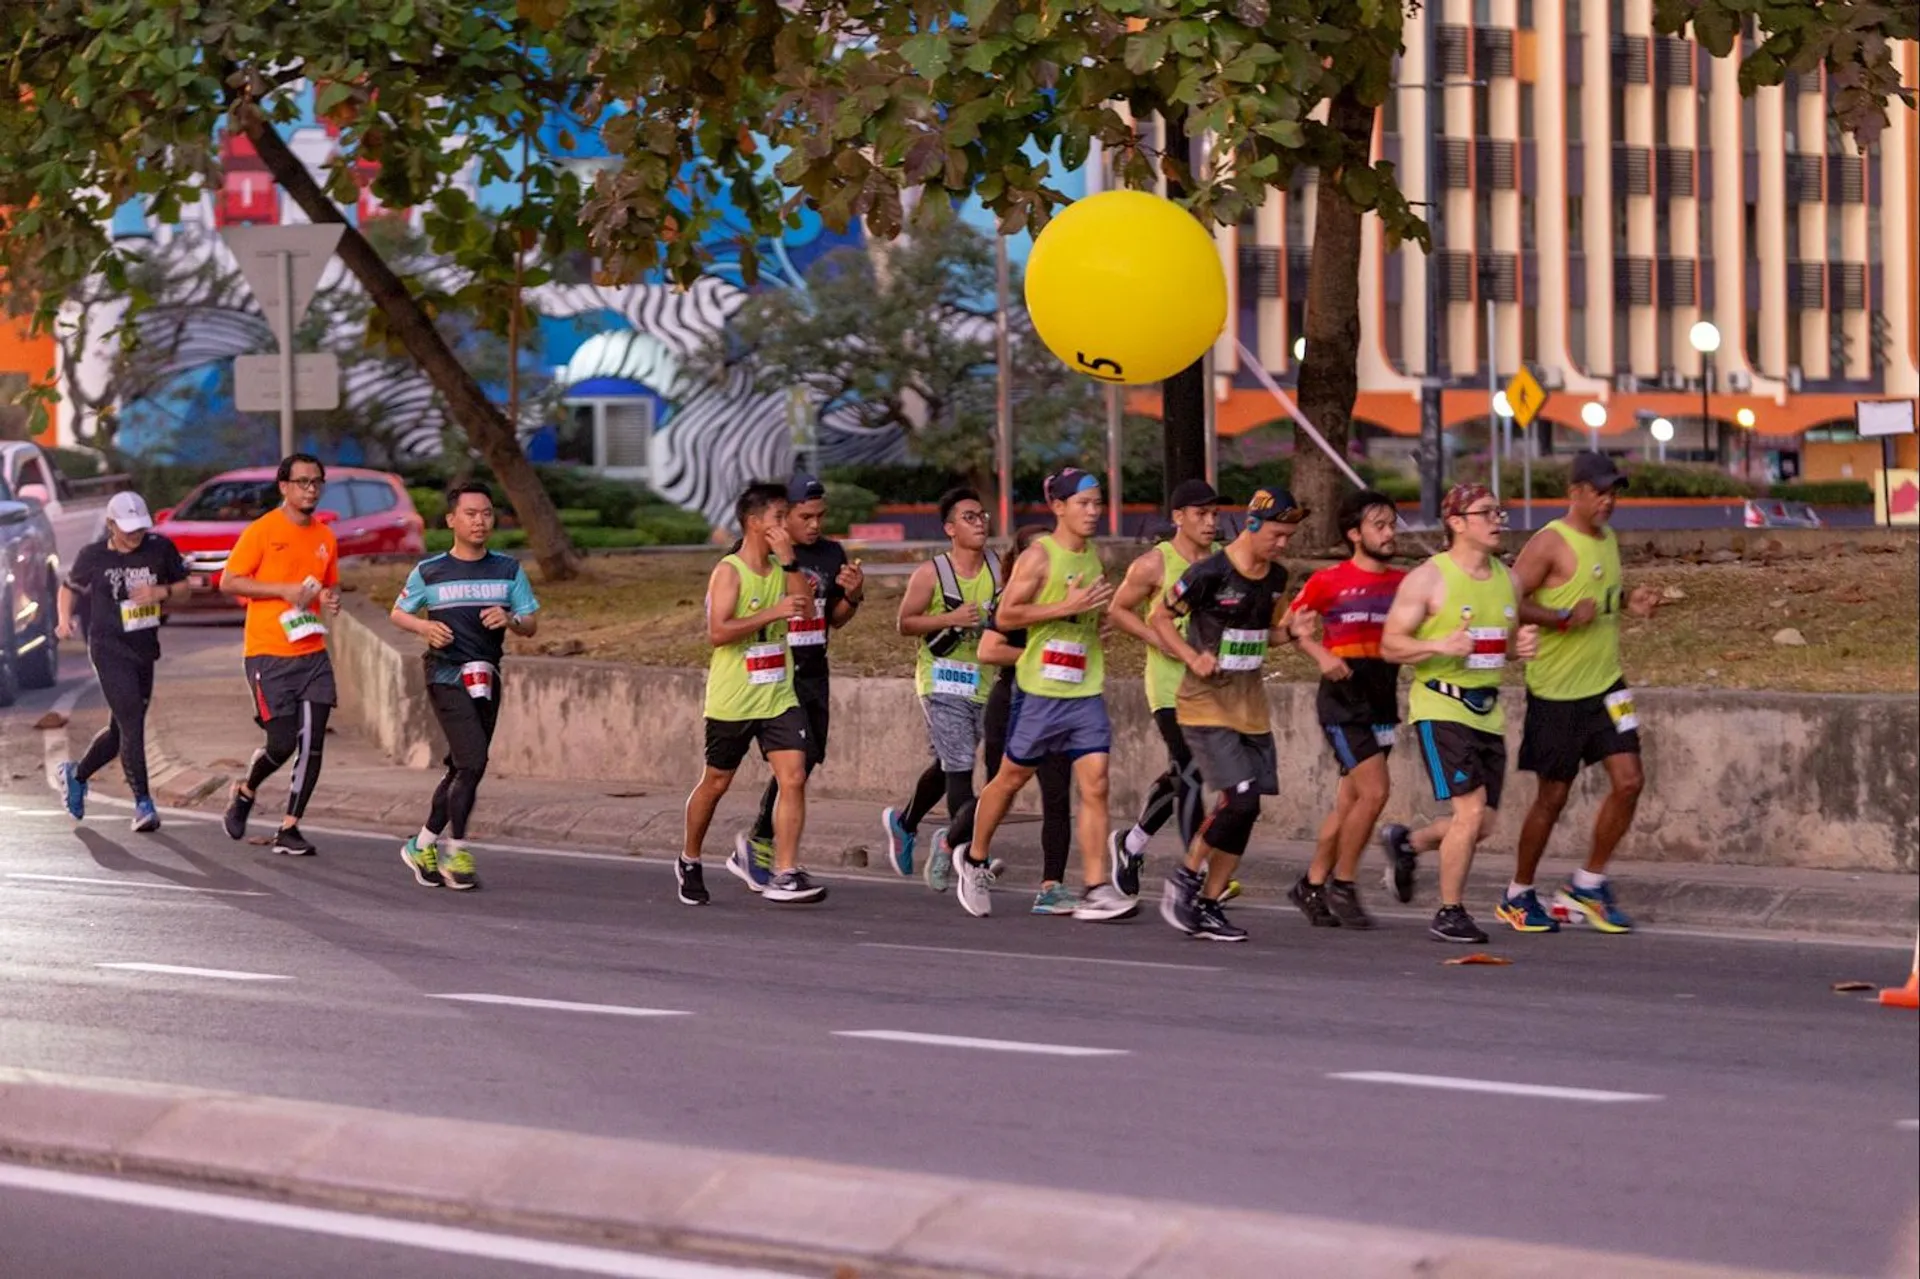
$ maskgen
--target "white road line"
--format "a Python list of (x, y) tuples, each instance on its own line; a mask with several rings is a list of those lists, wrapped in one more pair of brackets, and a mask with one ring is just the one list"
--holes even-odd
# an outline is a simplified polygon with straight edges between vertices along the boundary
[(427, 998), (491, 1005), (500, 1005), (562, 1011), (635, 1017), (663, 1017), (693, 1015), (688, 1011), (601, 1004), (479, 993), (447, 993), (443, 994), (427, 994)]
[(1104, 1048), (1096, 1048), (885, 1030), (833, 1031), (834, 1036), (933, 1046), (1068, 1057), (1095, 1057), (1129, 1055), (1129, 1050)]
[(1170, 962), (1145, 961), (1025, 952), (1010, 952), (996, 950), (897, 943), (861, 942), (860, 947), (995, 958), (1078, 963), (1198, 972), (1217, 972), (1222, 970), (1216, 966), (1183, 964)]
[(1328, 1078), (1352, 1081), (1421, 1087), (1444, 1090), (1599, 1103), (1662, 1101), (1662, 1095), (1621, 1092), (1431, 1075), (1370, 1071), (1333, 1073)]
[(6, 879), (42, 882), (67, 883), (194, 893), (199, 894), (262, 897), (271, 895), (263, 891), (236, 890), (128, 880), (17, 872), (7, 874)]
[(1895, 1125), (1896, 1129), (1907, 1131), (1920, 1131), (1920, 1119), (1906, 1119), (1897, 1121)]
[(42, 817), (66, 816), (65, 809), (13, 809), (12, 815), (37, 818)]
[(97, 677), (90, 669), (86, 675), (60, 694), (51, 707), (50, 713), (60, 716), (63, 722), (59, 728), (40, 730), (42, 745), (45, 780), (49, 789), (60, 790), (57, 774), (59, 765), (67, 759), (70, 745), (66, 721), (70, 720), (73, 709), (81, 697), (97, 684)]
[(288, 976), (196, 967), (134, 962), (118, 962), (114, 963), (97, 963), (96, 967), (106, 969), (168, 975), (194, 976), (237, 981), (282, 981), (293, 980)]
[(1, 1186), (348, 1239), (390, 1244), (433, 1252), (623, 1279), (792, 1279), (791, 1274), (725, 1263), (687, 1261), (568, 1243), (538, 1240), (441, 1225), (391, 1219), (38, 1168), (0, 1165)]

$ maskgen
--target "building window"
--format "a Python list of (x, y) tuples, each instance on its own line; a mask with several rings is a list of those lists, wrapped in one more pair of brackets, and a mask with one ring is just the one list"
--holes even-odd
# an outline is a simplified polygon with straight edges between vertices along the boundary
[(1518, 86), (1518, 136), (1522, 139), (1531, 139), (1535, 137), (1535, 109), (1533, 84), (1523, 83)]
[(1538, 338), (1538, 311), (1534, 305), (1523, 305), (1521, 309), (1521, 359), (1523, 363), (1533, 363), (1539, 359)]
[(1306, 226), (1307, 204), (1305, 183), (1296, 182), (1286, 195), (1284, 217), (1286, 244), (1290, 247), (1307, 247), (1308, 241)]
[(1790, 310), (1786, 331), (1787, 342), (1786, 357), (1790, 367), (1803, 367), (1802, 352), (1803, 312), (1796, 310)]
[(1520, 234), (1521, 248), (1523, 252), (1532, 252), (1536, 250), (1536, 213), (1535, 202), (1532, 196), (1523, 194), (1520, 198)]
[(1630, 346), (1630, 308), (1624, 305), (1616, 305), (1613, 309), (1613, 330), (1614, 364), (1616, 373), (1633, 373)]
[(1624, 15), (1625, 4), (1623, 0), (1609, 0), (1609, 21), (1611, 32), (1621, 32), (1625, 30)]
[(1516, 26), (1522, 30), (1532, 30), (1535, 25), (1534, 11), (1532, 0), (1518, 0), (1516, 15)]
[(1482, 253), (1490, 252), (1493, 246), (1492, 229), (1492, 200), (1491, 193), (1483, 189), (1475, 193), (1475, 248)]
[(1615, 193), (1612, 200), (1612, 248), (1616, 254), (1625, 252), (1628, 241), (1628, 221), (1626, 196)]
[(1796, 210), (1789, 213), (1786, 219), (1785, 236), (1786, 257), (1789, 262), (1798, 262), (1801, 258), (1800, 216)]
[(1664, 370), (1675, 367), (1673, 330), (1679, 319), (1669, 314), (1661, 314), (1655, 323), (1656, 339), (1656, 362), (1659, 369)]
[(1671, 222), (1670, 218), (1665, 216), (1655, 218), (1655, 254), (1663, 258), (1672, 256), (1672, 245)]
[(1492, 25), (1491, 0), (1473, 0), (1472, 13), (1473, 24), (1477, 27), (1487, 27)]
[(1475, 136), (1490, 136), (1490, 86), (1483, 82), (1473, 88), (1473, 132)]
[(1837, 209), (1829, 209), (1827, 216), (1827, 259), (1831, 262), (1841, 261), (1844, 257), (1842, 227), (1842, 220)]
[(1577, 142), (1582, 140), (1583, 126), (1583, 91), (1581, 86), (1570, 85), (1566, 87), (1565, 125), (1566, 137), (1569, 142)]
[(1569, 34), (1579, 34), (1581, 30), (1583, 0), (1566, 0), (1565, 7), (1565, 31)]
[(1751, 151), (1756, 147), (1757, 131), (1757, 107), (1753, 96), (1743, 94), (1741, 105), (1741, 135), (1743, 151)]
[(1584, 196), (1569, 196), (1567, 202), (1568, 243), (1572, 252), (1583, 252), (1585, 232), (1584, 223)]
[(1385, 134), (1396, 135), (1400, 133), (1400, 90), (1389, 90), (1382, 107), (1382, 129)]
[(1385, 355), (1391, 366), (1400, 373), (1406, 373), (1404, 342), (1404, 322), (1403, 303), (1389, 302), (1383, 307), (1383, 347)]
[(1625, 86), (1617, 80), (1610, 84), (1609, 93), (1609, 118), (1610, 136), (1617, 140), (1624, 140), (1627, 136), (1625, 126)]
[(1878, 205), (1868, 204), (1866, 212), (1867, 234), (1867, 261), (1870, 269), (1881, 264), (1882, 236), (1881, 214)]
[[(1746, 357), (1750, 366), (1757, 370), (1761, 368), (1760, 361), (1760, 312), (1756, 309), (1749, 309), (1746, 313), (1744, 331)], [(1748, 299), (1750, 305), (1758, 299)]]
[(1665, 147), (1669, 140), (1669, 104), (1667, 100), (1671, 95), (1663, 91), (1655, 94), (1653, 117), (1653, 142), (1656, 147)]
[(1757, 242), (1757, 204), (1749, 200), (1744, 207), (1744, 239), (1741, 253), (1737, 256), (1742, 260), (1747, 260), (1754, 253)]
[(1588, 367), (1587, 334), (1587, 313), (1585, 307), (1575, 307), (1568, 310), (1567, 339), (1568, 355), (1576, 365), (1583, 369)]

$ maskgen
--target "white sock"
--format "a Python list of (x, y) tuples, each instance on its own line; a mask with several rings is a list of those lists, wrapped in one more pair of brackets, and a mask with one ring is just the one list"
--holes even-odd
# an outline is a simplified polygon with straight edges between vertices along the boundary
[(1151, 835), (1136, 824), (1128, 831), (1124, 841), (1126, 851), (1131, 855), (1140, 855), (1145, 851), (1151, 840)]
[(1523, 884), (1516, 882), (1510, 882), (1507, 892), (1507, 900), (1513, 900), (1534, 889), (1532, 884)]
[(432, 848), (437, 844), (438, 835), (424, 826), (416, 837), (416, 846), (422, 849)]
[(1607, 882), (1607, 876), (1602, 873), (1591, 872), (1583, 868), (1579, 868), (1573, 871), (1571, 879), (1574, 886), (1585, 891), (1597, 890)]

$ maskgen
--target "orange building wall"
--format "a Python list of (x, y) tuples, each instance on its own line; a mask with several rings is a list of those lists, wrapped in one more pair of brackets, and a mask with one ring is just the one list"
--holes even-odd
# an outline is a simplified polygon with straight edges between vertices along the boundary
[[(1839, 442), (1809, 442), (1802, 447), (1802, 479), (1812, 481), (1848, 479), (1869, 483), (1882, 464), (1881, 442), (1877, 440)], [(1896, 469), (1915, 469), (1920, 451), (1920, 439), (1910, 435), (1895, 438), (1894, 449)]]
[[(32, 336), (25, 321), (17, 323), (0, 318), (0, 373), (23, 373), (35, 382), (51, 381), (56, 361), (54, 342), (50, 336)], [(52, 442), (46, 433), (35, 437), (43, 442)]]

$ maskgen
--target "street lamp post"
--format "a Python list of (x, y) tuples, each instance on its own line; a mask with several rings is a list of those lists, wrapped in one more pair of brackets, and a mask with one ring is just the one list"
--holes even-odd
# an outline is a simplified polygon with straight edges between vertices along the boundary
[(1752, 443), (1756, 425), (1756, 416), (1752, 408), (1742, 407), (1736, 411), (1736, 423), (1745, 431), (1743, 449), (1744, 455), (1743, 470), (1746, 479), (1752, 480)]
[(1672, 422), (1664, 417), (1657, 417), (1651, 424), (1650, 431), (1654, 439), (1658, 444), (1658, 456), (1661, 463), (1666, 461), (1667, 444), (1674, 437), (1674, 428)]
[(1701, 417), (1703, 445), (1711, 448), (1717, 461), (1725, 463), (1724, 448), (1708, 440), (1710, 421), (1709, 392), (1713, 369), (1713, 358), (1721, 344), (1721, 333), (1711, 321), (1701, 320), (1692, 326), (1689, 333), (1690, 344), (1702, 356), (1701, 387), (1702, 409)]
[(1511, 423), (1513, 416), (1511, 404), (1503, 390), (1493, 389), (1490, 399), (1493, 419), (1493, 424), (1490, 430), (1491, 486), (1496, 499), (1502, 498), (1500, 465), (1503, 452), (1511, 462)]
[(1608, 415), (1605, 406), (1598, 401), (1590, 401), (1582, 406), (1580, 415), (1583, 423), (1589, 430), (1590, 438), (1589, 446), (1592, 451), (1599, 451), (1599, 442), (1600, 430), (1606, 423)]

